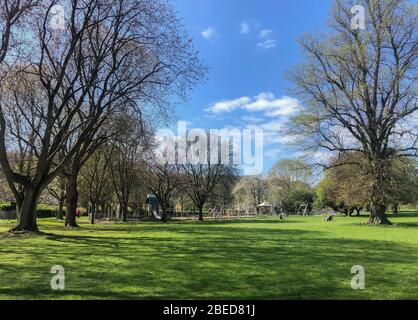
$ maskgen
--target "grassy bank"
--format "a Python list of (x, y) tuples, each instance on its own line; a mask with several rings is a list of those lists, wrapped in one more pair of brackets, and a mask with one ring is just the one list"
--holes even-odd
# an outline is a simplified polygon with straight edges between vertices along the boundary
[[(284, 221), (271, 218), (222, 222), (191, 222), (162, 224), (153, 223), (103, 224), (91, 226), (83, 219), (79, 230), (65, 230), (60, 222), (50, 219), (39, 219), (40, 229), (46, 233), (40, 236), (29, 235), (17, 236), (4, 234), (0, 236), (0, 299), (164, 299), (331, 299), (418, 299), (418, 213), (410, 212), (391, 219), (396, 225), (387, 227), (363, 225), (367, 217), (351, 218), (337, 217), (335, 222), (325, 223), (321, 217), (291, 217)], [(66, 272), (66, 291), (56, 292), (50, 289), (51, 269), (53, 265), (62, 265)], [(366, 291), (351, 290), (350, 283), (352, 276), (350, 272), (353, 265), (363, 265), (366, 270)], [(13, 221), (0, 221), (0, 232), (4, 232), (12, 225)]]

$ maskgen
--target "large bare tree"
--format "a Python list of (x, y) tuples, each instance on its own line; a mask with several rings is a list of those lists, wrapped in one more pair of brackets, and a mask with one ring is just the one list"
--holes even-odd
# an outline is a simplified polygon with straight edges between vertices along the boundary
[[(180, 172), (182, 175), (182, 186), (183, 190), (193, 202), (198, 210), (198, 220), (203, 222), (203, 209), (215, 192), (218, 187), (227, 180), (234, 181), (239, 172), (233, 161), (233, 149), (229, 141), (223, 141), (219, 142), (218, 137), (215, 137), (208, 133), (201, 132), (194, 140), (186, 141), (186, 158), (184, 162), (179, 163)], [(226, 153), (227, 159), (223, 158)]]
[[(0, 106), (0, 161), (5, 175), (18, 204), (18, 223), (12, 231), (37, 231), (36, 207), (39, 196), (48, 184), (66, 168), (73, 166), (77, 169), (69, 175), (76, 176), (86, 155), (93, 152), (102, 127), (115, 114), (138, 114), (147, 106), (156, 113), (165, 106), (163, 98), (175, 94), (183, 95), (200, 79), (204, 69), (192, 48), (190, 40), (184, 32), (171, 7), (160, 1), (91, 0), (71, 0), (63, 1), (51, 0), (42, 2), (31, 10), (32, 23), (28, 27), (25, 38), (31, 40), (21, 44), (22, 55), (11, 70), (15, 79), (21, 79), (25, 90), (16, 91), (12, 86), (2, 89), (2, 98)], [(31, 157), (25, 157), (24, 162), (30, 170), (21, 173), (11, 165), (10, 153), (19, 145), (26, 146)], [(65, 13), (65, 23), (61, 29), (50, 23), (56, 13), (55, 8), (60, 3)], [(20, 115), (18, 124), (11, 118), (9, 110), (18, 110)], [(67, 200), (74, 204), (68, 196), (68, 189), (74, 190), (74, 186), (67, 186)]]
[(161, 219), (162, 222), (167, 222), (167, 211), (170, 207), (170, 202), (175, 191), (178, 189), (181, 182), (181, 177), (179, 172), (179, 168), (176, 164), (160, 163), (152, 159), (148, 164), (147, 171), (144, 175), (145, 177), (144, 181), (146, 184), (148, 189), (156, 196), (159, 201), (162, 210)]
[(85, 201), (88, 202), (90, 209), (90, 220), (91, 224), (95, 224), (95, 218), (99, 207), (103, 213), (106, 211), (107, 207), (112, 200), (114, 193), (111, 174), (110, 161), (112, 155), (111, 150), (111, 146), (105, 145), (96, 150), (83, 166), (80, 172), (80, 191)]
[[(307, 35), (300, 41), (307, 61), (290, 72), (290, 79), (296, 84), (297, 92), (304, 101), (303, 111), (295, 119), (296, 132), (302, 139), (298, 140), (311, 152), (320, 150), (330, 153), (337, 153), (355, 151), (364, 154), (367, 161), (371, 179), (364, 187), (364, 192), (368, 194), (371, 206), (370, 224), (389, 224), (385, 211), (388, 204), (382, 191), (388, 182), (387, 176), (389, 160), (398, 157), (417, 156), (417, 125), (414, 121), (418, 108), (418, 92), (417, 88), (418, 74), (418, 7), (403, 0), (363, 0), (359, 1), (339, 0), (335, 2), (331, 22), (331, 32), (320, 36)], [(353, 5), (362, 5), (365, 10), (365, 28), (360, 28), (361, 24), (352, 23), (356, 18), (352, 13)]]
[(281, 203), (282, 200), (297, 190), (309, 190), (312, 182), (312, 171), (309, 165), (300, 159), (282, 159), (275, 163), (270, 169), (267, 176), (269, 200), (277, 204)]
[[(28, 20), (28, 14), (42, 1), (38, 0), (2, 0), (0, 3), (0, 34), (1, 38), (0, 49), (0, 57), (1, 73), (5, 72), (12, 63), (16, 60), (19, 47), (18, 36), (19, 32), (24, 32), (24, 26), (27, 26)], [(13, 55), (10, 57), (11, 50)], [(8, 63), (4, 64), (7, 60)]]
[(110, 169), (115, 192), (119, 203), (119, 212), (124, 222), (127, 220), (129, 205), (133, 189), (137, 186), (140, 181), (142, 163), (145, 155), (150, 147), (150, 133), (144, 123), (137, 120), (139, 119), (122, 117), (118, 121), (117, 127), (119, 128), (119, 134), (112, 139), (111, 144)]
[(267, 181), (264, 177), (260, 176), (247, 176), (241, 178), (234, 188), (234, 193), (236, 200), (237, 204), (240, 208), (251, 209), (259, 213), (259, 206), (262, 202), (266, 200), (268, 193), (268, 185)]
[(58, 202), (58, 206), (57, 219), (62, 220), (64, 219), (64, 207), (66, 199), (65, 177), (63, 175), (59, 175), (48, 185), (47, 189), (49, 194)]

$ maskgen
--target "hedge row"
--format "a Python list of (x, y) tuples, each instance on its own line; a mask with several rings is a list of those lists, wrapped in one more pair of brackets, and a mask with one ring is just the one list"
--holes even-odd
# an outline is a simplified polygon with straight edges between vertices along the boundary
[(0, 203), (0, 211), (11, 211), (15, 209), (10, 203)]
[[(55, 217), (57, 214), (58, 210), (58, 206), (43, 204), (39, 204), (37, 208), (37, 217), (40, 218), (46, 218)], [(0, 203), (0, 212), (6, 212), (16, 210), (14, 209), (16, 208), (9, 203)], [(85, 209), (80, 209), (82, 215), (86, 215), (87, 214)]]

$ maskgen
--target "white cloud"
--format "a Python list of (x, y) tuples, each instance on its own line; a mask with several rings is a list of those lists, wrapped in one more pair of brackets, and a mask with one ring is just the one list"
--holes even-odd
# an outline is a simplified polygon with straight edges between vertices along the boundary
[(332, 156), (336, 155), (328, 151), (304, 151), (302, 152), (297, 152), (296, 157), (306, 158), (309, 159), (309, 162), (314, 163), (320, 163), (325, 164), (330, 162)]
[(263, 49), (271, 49), (277, 47), (277, 41), (274, 39), (265, 39), (267, 40), (257, 43), (257, 47), (259, 47)]
[(252, 124), (247, 124), (246, 129), (256, 130), (257, 129), (263, 129), (265, 156), (269, 158), (277, 158), (279, 152), (288, 152), (283, 150), (283, 147), (290, 144), (295, 143), (295, 137), (287, 133), (286, 119), (278, 119), (275, 121), (271, 121), (262, 123)]
[(259, 38), (264, 38), (271, 37), (273, 34), (273, 30), (269, 29), (265, 29), (261, 31), (259, 36), (261, 37)]
[(408, 119), (410, 124), (413, 128), (414, 126), (417, 127), (418, 125), (418, 110), (414, 112), (413, 112), (407, 120), (408, 122)]
[(243, 21), (240, 25), (240, 33), (243, 34), (249, 34), (251, 30), (251, 26), (250, 25), (247, 21)]
[[(277, 41), (274, 37), (274, 31), (271, 29), (262, 29), (259, 33), (258, 37), (260, 39), (258, 43), (257, 42), (257, 47), (267, 50), (267, 49), (271, 49), (277, 47)], [(253, 30), (259, 30), (260, 26), (259, 22), (256, 20), (251, 20), (250, 22), (246, 21), (241, 22), (239, 26), (240, 28), (240, 33), (243, 34), (248, 34)]]
[(283, 150), (279, 148), (269, 148), (264, 152), (264, 156), (267, 158), (277, 159), (282, 152), (283, 154)]
[(279, 131), (283, 130), (283, 123), (278, 121), (272, 121), (270, 122), (264, 123), (261, 127), (263, 129), (267, 131)]
[(257, 126), (252, 129), (260, 128), (264, 130), (264, 133), (266, 144), (283, 144), (289, 141), (286, 135), (284, 123), (279, 121), (275, 122), (277, 123), (266, 123), (261, 126)]
[(252, 130), (263, 129), (263, 139), (262, 143), (264, 147), (264, 158), (277, 159), (283, 153), (287, 153), (285, 146), (295, 142), (295, 137), (288, 134), (287, 129), (287, 124), (289, 117), (297, 112), (300, 108), (300, 102), (296, 99), (291, 97), (285, 96), (278, 98), (271, 92), (263, 92), (253, 97), (245, 96), (240, 98), (229, 100), (225, 100), (215, 103), (206, 110), (217, 116), (221, 116), (226, 113), (230, 113), (234, 111), (246, 112), (239, 117), (240, 125), (231, 128), (243, 130), (243, 128)]
[(206, 110), (212, 112), (216, 114), (224, 112), (230, 112), (238, 108), (251, 102), (251, 98), (247, 97), (242, 97), (236, 99), (230, 100), (226, 100), (218, 102), (214, 104), (209, 108)]
[(255, 96), (255, 99), (259, 100), (262, 99), (267, 100), (271, 100), (275, 99), (275, 97), (273, 93), (269, 92), (264, 92), (262, 93), (258, 94), (260, 95)]
[(208, 40), (213, 38), (217, 36), (217, 32), (215, 28), (210, 26), (209, 27), (201, 32), (202, 37)]
[(260, 123), (264, 121), (264, 119), (263, 118), (250, 115), (248, 116), (242, 116), (240, 119), (245, 122), (254, 123)]
[(217, 114), (225, 112), (230, 112), (234, 110), (239, 109), (251, 112), (262, 112), (266, 116), (272, 118), (292, 115), (299, 109), (300, 105), (298, 99), (286, 96), (277, 99), (274, 94), (270, 92), (264, 92), (254, 97), (247, 97), (247, 96), (231, 100), (225, 100), (215, 103), (206, 110), (207, 111)]
[(278, 99), (274, 98), (267, 98), (258, 99), (251, 103), (244, 106), (245, 109), (249, 111), (266, 111), (265, 115), (269, 117), (287, 116), (293, 113), (298, 109), (299, 103), (297, 99), (291, 98), (286, 96)]
[(257, 42), (257, 47), (264, 49), (271, 49), (276, 47), (277, 45), (277, 40), (273, 38), (274, 32), (274, 31), (270, 29), (264, 29), (260, 32), (259, 37), (261, 40), (258, 44)]

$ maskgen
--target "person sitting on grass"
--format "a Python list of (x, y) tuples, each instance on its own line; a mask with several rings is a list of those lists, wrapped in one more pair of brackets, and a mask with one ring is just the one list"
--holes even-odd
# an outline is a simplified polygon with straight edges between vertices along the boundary
[(334, 221), (333, 220), (335, 215), (334, 212), (330, 212), (327, 217), (325, 221), (328, 222)]

